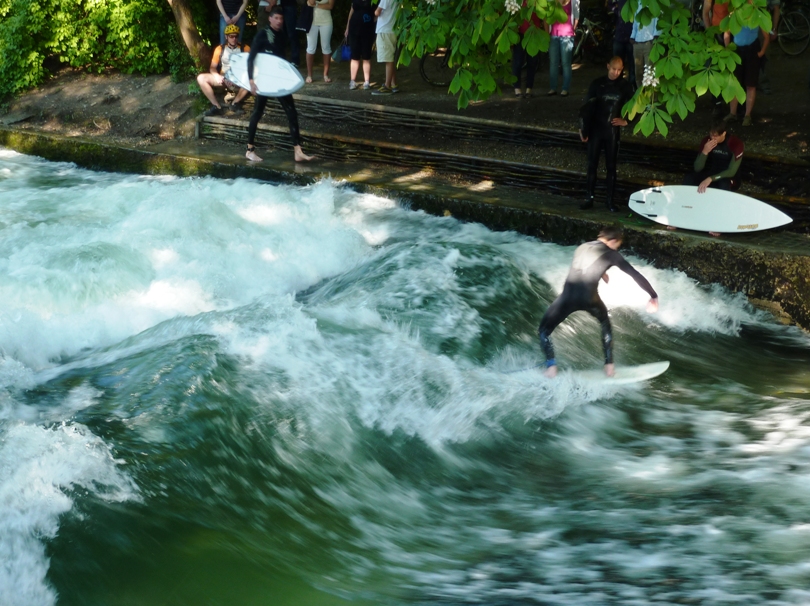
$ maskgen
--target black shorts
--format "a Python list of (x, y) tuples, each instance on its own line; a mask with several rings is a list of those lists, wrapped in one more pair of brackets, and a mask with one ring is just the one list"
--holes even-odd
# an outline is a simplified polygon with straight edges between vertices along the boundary
[(370, 61), (372, 57), (372, 50), (376, 35), (374, 22), (362, 22), (353, 18), (350, 28), (349, 35), (352, 60), (363, 60)]
[(755, 40), (751, 45), (737, 48), (737, 52), (741, 59), (741, 64), (736, 67), (735, 75), (743, 88), (754, 88), (758, 85), (760, 69), (760, 58), (758, 54), (761, 48), (759, 40)]

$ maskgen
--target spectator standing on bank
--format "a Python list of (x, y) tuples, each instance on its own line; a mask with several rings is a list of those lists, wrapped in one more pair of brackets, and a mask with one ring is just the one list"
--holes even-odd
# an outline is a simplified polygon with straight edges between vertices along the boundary
[(298, 11), (297, 0), (279, 0), (278, 2), (283, 12), (285, 29), (287, 34), (287, 38), (289, 43), (290, 55), (289, 61), (297, 67), (300, 67), (300, 47), (297, 26)]
[[(520, 37), (517, 43), (512, 46), (512, 75), (516, 78), (515, 85), (515, 96), (528, 98), (532, 96), (532, 91), (537, 69), (539, 65), (539, 53), (533, 57), (526, 51), (523, 45), (523, 40), (525, 32), (531, 27), (542, 28), (543, 24), (539, 17), (534, 13), (532, 13), (531, 19), (523, 22), (519, 28), (518, 32)], [(526, 66), (526, 84), (525, 95), (521, 87), (521, 76), (524, 62)], [(522, 6), (526, 6), (525, 0)]]
[[(772, 18), (772, 27), (768, 34), (771, 43), (777, 40), (777, 29), (781, 15), (781, 4), (780, 0), (767, 0), (767, 8), (770, 13)], [(764, 55), (760, 63), (759, 87), (762, 92), (767, 95), (771, 95), (770, 81), (766, 73), (766, 68), (768, 61), (767, 55)]]
[(645, 66), (651, 63), (649, 57), (655, 38), (661, 33), (657, 28), (658, 17), (653, 18), (649, 24), (643, 27), (638, 20), (642, 7), (640, 4), (634, 20), (631, 33), (631, 41), (633, 45), (634, 68), (636, 89), (641, 88)]
[(614, 12), (616, 19), (614, 32), (613, 49), (613, 55), (622, 58), (627, 73), (627, 77), (635, 89), (635, 77), (634, 66), (633, 45), (630, 39), (633, 27), (633, 23), (624, 21), (621, 15), (622, 9), (628, 0), (619, 0), (611, 3), (611, 11)]
[(568, 18), (564, 22), (551, 24), (549, 30), (551, 36), (549, 48), (550, 82), (550, 89), (547, 95), (555, 95), (557, 91), (558, 76), (562, 65), (563, 78), (561, 96), (568, 96), (571, 81), (574, 39), (575, 32), (579, 18), (579, 0), (558, 0)]
[(396, 67), (395, 63), (397, 43), (397, 36), (394, 32), (394, 27), (399, 8), (399, 0), (380, 0), (374, 13), (377, 19), (376, 26), (376, 37), (377, 61), (385, 65), (385, 83), (377, 90), (372, 92), (373, 95), (389, 95), (399, 92), (396, 80)]
[(350, 91), (358, 88), (356, 81), (357, 74), (362, 60), (364, 79), (363, 90), (370, 90), (371, 61), (372, 49), (375, 37), (375, 31), (374, 16), (375, 8), (372, 4), (372, 0), (352, 0), (352, 6), (350, 10), (345, 36), (349, 41), (351, 49), (350, 76)]
[(326, 83), (331, 82), (329, 74), (331, 59), (331, 37), (333, 29), (332, 11), (335, 0), (307, 0), (307, 4), (314, 9), (313, 14), (312, 24), (307, 36), (306, 62), (307, 66), (307, 75), (306, 82), (311, 83), (315, 55), (319, 38), (323, 57), (323, 78)]
[(219, 23), (220, 45), (226, 44), (225, 28), (229, 25), (237, 25), (240, 31), (238, 41), (241, 45), (242, 37), (246, 21), (246, 14), (247, 0), (216, 0), (217, 7), (220, 14)]
[[(743, 27), (739, 33), (733, 36), (741, 62), (737, 67), (735, 75), (745, 90), (746, 95), (745, 104), (745, 115), (742, 122), (743, 128), (753, 125), (752, 114), (756, 98), (756, 91), (759, 77), (761, 60), (765, 53), (770, 42), (769, 32), (763, 30), (763, 43), (759, 41), (760, 28)], [(725, 122), (733, 122), (737, 120), (738, 101), (735, 97), (729, 104), (730, 113), (725, 118)]]
[[(720, 2), (717, 0), (705, 0), (702, 9), (702, 17), (705, 29), (712, 27), (718, 27), (722, 21), (729, 13), (729, 0), (725, 2)], [(718, 34), (718, 42), (725, 46), (726, 42), (722, 34)]]

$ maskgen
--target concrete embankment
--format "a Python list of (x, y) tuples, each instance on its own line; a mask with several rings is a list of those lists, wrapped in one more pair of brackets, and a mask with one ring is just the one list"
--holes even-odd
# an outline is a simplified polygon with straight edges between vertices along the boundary
[(258, 179), (272, 182), (305, 185), (328, 177), (361, 191), (388, 196), (413, 209), (441, 215), (450, 214), (459, 219), (480, 222), (493, 229), (511, 230), (569, 246), (592, 238), (604, 223), (619, 221), (627, 229), (627, 249), (662, 268), (676, 268), (702, 283), (717, 283), (748, 296), (756, 304), (767, 307), (777, 315), (810, 331), (810, 239), (806, 234), (777, 231), (716, 238), (689, 232), (669, 232), (626, 212), (618, 217), (603, 210), (579, 211), (574, 200), (551, 193), (497, 185), (491, 181), (454, 179), (417, 168), (324, 160), (306, 165), (293, 164), (289, 151), (267, 153), (263, 164), (250, 167), (242, 157), (243, 146), (214, 141), (178, 140), (140, 149), (128, 149), (90, 141), (10, 129), (0, 129), (0, 146), (55, 161), (68, 161), (89, 169), (135, 173)]

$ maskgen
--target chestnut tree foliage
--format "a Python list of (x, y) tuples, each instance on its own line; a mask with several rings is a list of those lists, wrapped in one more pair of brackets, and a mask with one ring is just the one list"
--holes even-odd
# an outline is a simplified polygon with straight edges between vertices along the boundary
[[(730, 0), (730, 14), (719, 26), (703, 30), (690, 28), (690, 12), (676, 0), (627, 0), (621, 15), (628, 22), (637, 19), (644, 26), (657, 16), (659, 33), (651, 52), (654, 71), (624, 108), (625, 117), (636, 120), (634, 131), (649, 135), (656, 131), (665, 136), (675, 115), (682, 119), (695, 110), (696, 98), (709, 93), (728, 101), (736, 97), (741, 103), (746, 95), (733, 73), (740, 61), (734, 44), (725, 47), (716, 40), (719, 33), (737, 34), (744, 26), (771, 30), (771, 18), (766, 8), (766, 0)], [(513, 0), (405, 0), (398, 21), (402, 48), (400, 63), (405, 65), (443, 47), (449, 50), (449, 66), (456, 71), (448, 92), (458, 96), (458, 108), (464, 108), (472, 101), (485, 99), (499, 90), (499, 82), (514, 82), (511, 72), (511, 46), (521, 41), (517, 28), (534, 14), (546, 23), (563, 22), (567, 16), (556, 0), (527, 0), (521, 5)], [(531, 56), (548, 50), (549, 34), (532, 24), (525, 33), (521, 42)]]

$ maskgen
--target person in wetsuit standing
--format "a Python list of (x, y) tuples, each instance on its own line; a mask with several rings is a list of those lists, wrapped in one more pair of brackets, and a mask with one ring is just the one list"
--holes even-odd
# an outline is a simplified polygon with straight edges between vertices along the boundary
[(546, 376), (552, 378), (558, 374), (553, 345), (550, 336), (556, 327), (572, 313), (576, 311), (586, 311), (596, 318), (601, 325), (605, 362), (605, 372), (607, 376), (613, 376), (615, 371), (613, 360), (612, 343), (612, 331), (607, 309), (598, 292), (598, 284), (601, 277), (607, 284), (609, 277), (606, 273), (610, 267), (616, 266), (633, 278), (638, 285), (651, 296), (646, 309), (651, 313), (658, 310), (658, 296), (648, 281), (617, 252), (623, 241), (623, 232), (621, 228), (609, 226), (602, 229), (599, 234), (597, 240), (580, 245), (575, 251), (573, 260), (561, 294), (552, 303), (543, 316), (538, 331), (540, 342), (546, 357)]
[[(269, 26), (258, 31), (251, 47), (248, 57), (247, 66), (250, 88), (255, 98), (255, 106), (249, 122), (246, 158), (253, 162), (261, 162), (262, 158), (256, 154), (254, 145), (256, 130), (265, 110), (268, 97), (260, 95), (253, 78), (255, 58), (261, 51), (284, 59), (287, 40), (287, 35), (283, 27), (284, 21), (282, 8), (276, 5), (269, 12)], [(308, 161), (314, 158), (304, 154), (301, 148), (298, 118), (292, 94), (277, 98), (287, 117), (294, 149), (294, 157), (296, 162)]]
[(633, 96), (632, 84), (622, 77), (624, 65), (621, 58), (615, 55), (607, 65), (608, 75), (595, 79), (589, 87), (585, 103), (580, 111), (580, 128), (579, 133), (582, 141), (587, 143), (587, 157), (588, 165), (587, 172), (586, 201), (579, 206), (583, 210), (593, 208), (598, 166), (602, 148), (604, 148), (607, 177), (607, 192), (606, 205), (611, 212), (619, 211), (613, 201), (617, 171), (616, 171), (620, 137), (620, 128), (629, 124), (621, 115), (622, 106)]

